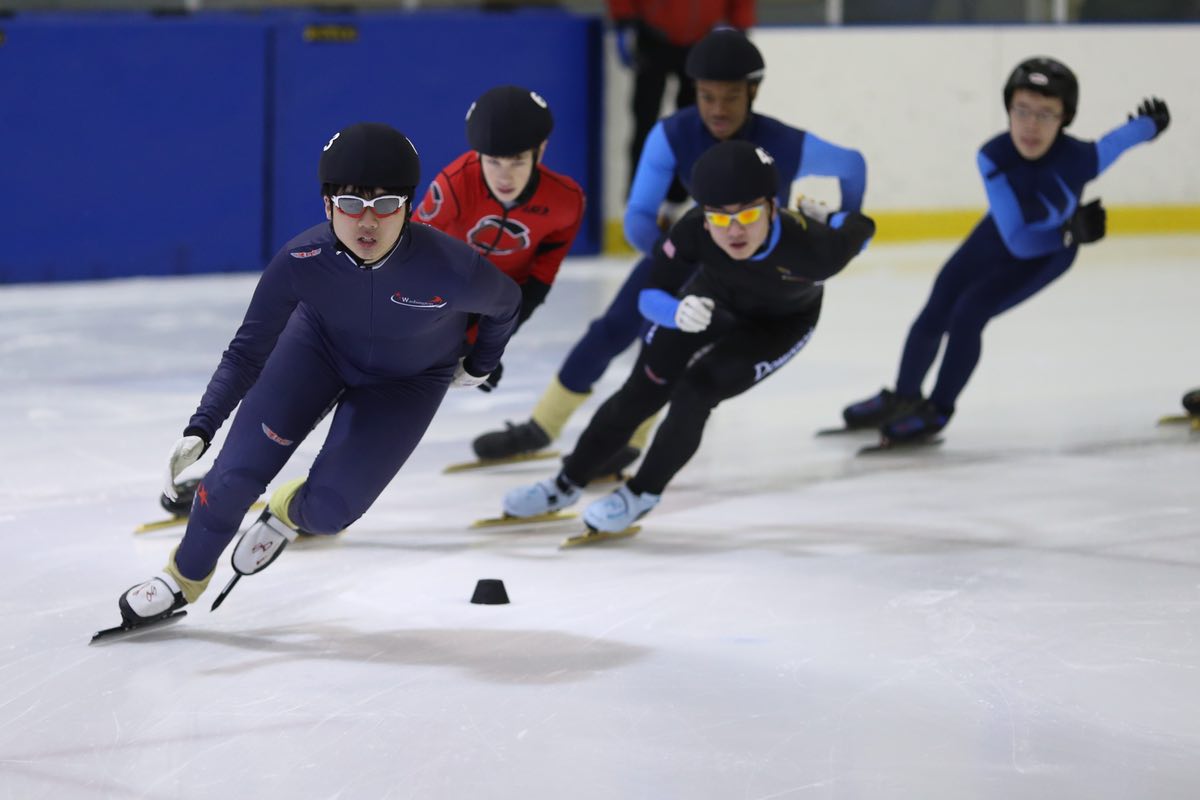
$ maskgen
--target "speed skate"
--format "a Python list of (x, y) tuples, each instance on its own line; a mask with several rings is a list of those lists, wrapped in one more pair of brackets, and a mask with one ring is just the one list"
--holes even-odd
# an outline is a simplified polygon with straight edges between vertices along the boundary
[(1186, 415), (1166, 415), (1159, 418), (1157, 425), (1162, 426), (1173, 426), (1188, 425), (1192, 431), (1200, 431), (1200, 416)]
[(641, 526), (635, 525), (616, 532), (606, 532), (588, 528), (584, 533), (565, 538), (560, 545), (560, 549), (570, 548), (578, 546), (595, 544), (607, 541), (631, 537), (635, 535), (641, 530)]
[(187, 610), (181, 609), (173, 612), (166, 616), (147, 622), (136, 624), (124, 624), (114, 627), (101, 630), (95, 633), (90, 640), (89, 645), (107, 644), (131, 638), (137, 635), (160, 629), (180, 620), (187, 615)]
[(443, 474), (451, 474), (532, 461), (538, 461), (560, 457), (560, 452), (555, 450), (546, 450), (530, 453), (525, 453), (503, 458), (491, 459), (479, 459), (474, 461), (462, 462), (449, 465), (443, 469)]
[(478, 519), (469, 526), (474, 529), (497, 527), (512, 527), (573, 519), (577, 517), (576, 512), (552, 511), (546, 513), (523, 517), (505, 514), (497, 517)]

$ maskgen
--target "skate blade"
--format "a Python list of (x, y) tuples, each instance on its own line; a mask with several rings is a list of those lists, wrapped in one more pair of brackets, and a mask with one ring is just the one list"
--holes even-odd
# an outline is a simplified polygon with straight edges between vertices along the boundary
[(1167, 415), (1159, 418), (1157, 425), (1162, 426), (1188, 424), (1192, 430), (1200, 430), (1200, 416), (1182, 415)]
[(606, 532), (589, 529), (583, 533), (564, 539), (560, 545), (560, 549), (593, 544), (611, 540), (627, 538), (635, 535), (641, 530), (641, 526), (635, 525), (620, 531), (614, 532)]
[(163, 618), (147, 623), (131, 627), (124, 625), (97, 631), (91, 639), (88, 645), (96, 645), (113, 643), (134, 637), (141, 634), (156, 630), (178, 621), (187, 615), (187, 610), (180, 609)]
[(876, 454), (912, 452), (939, 445), (943, 443), (944, 439), (940, 437), (903, 442), (892, 442), (885, 439), (874, 445), (864, 446), (857, 451), (857, 455), (864, 456)]
[(573, 519), (578, 515), (572, 512), (554, 511), (543, 514), (527, 517), (519, 517), (507, 515), (499, 517), (479, 519), (471, 524), (471, 529), (498, 527), (511, 527)]
[(556, 458), (560, 456), (559, 451), (551, 450), (533, 452), (502, 459), (482, 459), (474, 461), (453, 464), (443, 468), (443, 474), (450, 474), (512, 464)]
[[(133, 533), (138, 534), (156, 531), (188, 524), (189, 515), (182, 515), (176, 517), (144, 523), (134, 528)], [(260, 501), (253, 503), (246, 513), (263, 509), (266, 504)]]
[(878, 428), (874, 427), (861, 427), (857, 428), (841, 427), (832, 427), (820, 429), (814, 435), (818, 437), (828, 437), (841, 436), (853, 434), (878, 434)]

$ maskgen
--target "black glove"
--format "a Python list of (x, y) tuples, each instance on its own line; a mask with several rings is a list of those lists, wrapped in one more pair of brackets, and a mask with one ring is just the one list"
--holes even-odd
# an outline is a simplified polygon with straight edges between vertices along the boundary
[(498, 363), (495, 369), (485, 378), (483, 382), (477, 385), (476, 388), (484, 392), (491, 392), (497, 387), (503, 373), (503, 363)]
[(1064, 246), (1069, 247), (1074, 245), (1091, 243), (1102, 239), (1106, 233), (1106, 211), (1101, 204), (1101, 200), (1097, 199), (1087, 204), (1079, 207), (1068, 222), (1064, 224), (1061, 230)]
[(1151, 118), (1155, 125), (1156, 131), (1153, 138), (1157, 138), (1170, 124), (1170, 115), (1166, 102), (1156, 97), (1144, 100), (1138, 107), (1136, 115), (1131, 113), (1129, 119), (1139, 118), (1145, 116)]

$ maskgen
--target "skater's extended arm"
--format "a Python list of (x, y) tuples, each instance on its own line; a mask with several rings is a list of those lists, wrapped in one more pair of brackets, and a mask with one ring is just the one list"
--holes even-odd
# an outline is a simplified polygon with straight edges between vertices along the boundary
[(666, 197), (675, 172), (677, 160), (668, 140), (663, 126), (660, 121), (652, 129), (647, 138), (637, 165), (624, 216), (624, 230), (627, 241), (641, 253), (650, 253), (661, 234), (657, 219), (660, 205)]
[(1101, 174), (1116, 161), (1119, 156), (1134, 145), (1154, 139), (1169, 125), (1170, 117), (1166, 102), (1153, 97), (1145, 101), (1139, 106), (1137, 116), (1131, 114), (1127, 122), (1104, 135), (1096, 144), (1098, 163), (1097, 174)]
[(865, 158), (857, 150), (836, 145), (807, 132), (805, 136), (803, 153), (795, 179), (811, 175), (837, 177), (841, 198), (840, 208), (844, 211), (861, 211), (866, 188), (867, 170)]
[(814, 282), (823, 281), (839, 272), (857, 255), (862, 251), (875, 232), (875, 222), (869, 217), (857, 212), (840, 211), (830, 215), (826, 224), (810, 219), (804, 218), (809, 237), (810, 247), (814, 255), (798, 272)]
[(521, 290), (514, 281), (480, 256), (476, 255), (472, 277), (466, 293), (459, 305), (459, 310), (480, 315), (476, 342), (464, 365), (468, 372), (477, 376), (487, 375), (495, 369), (499, 363), (508, 340), (516, 328), (521, 306)]
[(649, 277), (648, 286), (639, 293), (639, 311), (643, 317), (657, 324), (670, 328), (678, 328), (677, 314), (680, 302), (679, 293), (696, 272), (699, 267), (698, 237), (703, 235), (702, 212), (694, 208), (674, 225), (668, 235), (655, 246), (653, 253), (654, 263)]
[(283, 249), (266, 267), (258, 283), (243, 321), (224, 354), (208, 385), (197, 410), (189, 422), (188, 428), (202, 431), (206, 441), (211, 441), (216, 432), (254, 383), (298, 302), (292, 283), (291, 271), (297, 262), (289, 256), (289, 249)]

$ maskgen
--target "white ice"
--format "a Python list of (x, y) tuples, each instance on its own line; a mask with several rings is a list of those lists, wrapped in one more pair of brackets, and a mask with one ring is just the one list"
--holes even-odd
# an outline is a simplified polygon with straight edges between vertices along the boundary
[[(875, 247), (828, 287), (823, 318), (809, 348), (764, 384), (716, 410), (699, 451), (636, 538), (591, 548), (558, 550), (573, 523), (515, 531), (471, 531), (471, 520), (495, 514), (506, 489), (553, 473), (554, 461), (448, 477), (441, 468), (468, 457), (473, 435), (526, 414), (586, 320), (602, 308), (629, 266), (625, 259), (570, 259), (547, 304), (512, 343), (499, 393), (453, 392), (413, 459), (361, 521), (335, 540), (291, 548), (267, 572), (244, 580), (216, 613), (207, 607), (232, 570), (224, 556), (208, 593), (179, 624), (107, 647), (88, 647), (92, 632), (118, 623), (117, 595), (163, 566), (180, 532), (132, 535), (134, 524), (154, 518), (165, 455), (192, 411), (249, 298), (254, 275), (0, 288), (0, 622), (0, 798), (755, 798), (903, 799), (1194, 798), (1200, 795), (1200, 434), (1155, 425), (1200, 378), (1194, 345), (1200, 330), (1198, 238), (1116, 238), (1087, 249), (1065, 278), (988, 327), (983, 358), (940, 448), (910, 455), (855, 458), (856, 440), (813, 438), (815, 429), (837, 423), (842, 405), (892, 382), (903, 337), (951, 243)], [(513, 602), (487, 607), (467, 602), (478, 578), (502, 578)], [(322, 426), (278, 479), (301, 476), (320, 445)], [(611, 368), (588, 409), (617, 387), (632, 362), (628, 355)], [(561, 443), (568, 449), (589, 415), (578, 414)]]

